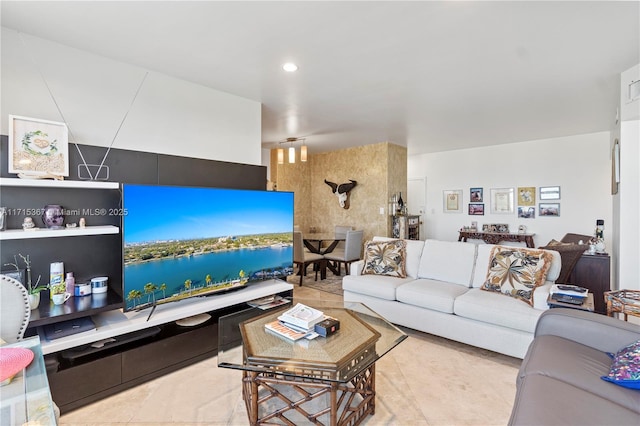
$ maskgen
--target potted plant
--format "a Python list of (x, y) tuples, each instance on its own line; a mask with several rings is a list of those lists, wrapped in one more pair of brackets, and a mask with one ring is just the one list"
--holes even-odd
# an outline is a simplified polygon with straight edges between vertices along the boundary
[[(27, 290), (29, 297), (29, 302), (31, 310), (37, 309), (39, 305), (40, 299), (40, 292), (44, 290), (48, 289), (48, 285), (39, 285), (40, 280), (42, 276), (39, 276), (35, 284), (36, 285), (32, 285), (31, 274), (31, 263), (29, 255), (25, 256), (21, 254), (18, 254), (22, 260), (26, 267), (25, 286)], [(18, 272), (20, 270), (16, 256), (14, 255), (15, 263), (9, 263), (4, 265), (15, 267)]]

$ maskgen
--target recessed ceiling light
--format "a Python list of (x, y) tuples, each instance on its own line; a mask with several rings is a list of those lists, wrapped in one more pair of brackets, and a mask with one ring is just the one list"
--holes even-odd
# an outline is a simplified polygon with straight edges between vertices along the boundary
[(284, 70), (288, 72), (294, 72), (298, 70), (298, 66), (296, 64), (292, 63), (286, 63), (282, 66), (283, 70)]

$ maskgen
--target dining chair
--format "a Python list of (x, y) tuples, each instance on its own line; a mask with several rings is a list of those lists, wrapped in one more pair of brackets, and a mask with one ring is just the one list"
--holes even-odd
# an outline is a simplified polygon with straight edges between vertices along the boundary
[(302, 286), (303, 278), (306, 274), (307, 267), (311, 264), (314, 264), (315, 276), (315, 280), (317, 281), (318, 272), (322, 266), (322, 262), (324, 262), (324, 256), (320, 254), (310, 252), (304, 250), (304, 246), (302, 233), (294, 230), (293, 235), (293, 244), (294, 252), (293, 261), (298, 267), (298, 273), (300, 276), (300, 281), (299, 285)]
[(350, 265), (351, 263), (360, 259), (362, 254), (363, 244), (363, 230), (351, 231), (351, 230), (346, 233), (344, 249), (338, 248), (335, 249), (331, 252), (324, 255), (324, 258), (328, 261), (334, 263), (337, 268), (338, 274), (339, 276), (341, 273), (341, 266), (344, 262), (345, 268), (345, 273), (350, 274)]
[(29, 322), (31, 313), (27, 289), (18, 281), (6, 275), (0, 275), (0, 336), (6, 343), (13, 343), (23, 338), (25, 332)]
[[(334, 234), (336, 238), (346, 238), (346, 236), (347, 232), (353, 230), (353, 227), (351, 226), (336, 225), (334, 228)], [(343, 249), (345, 248), (345, 244), (342, 240), (336, 245), (336, 249)]]
[[(0, 339), (7, 343), (13, 343), (23, 339), (24, 335), (29, 323), (31, 311), (27, 289), (18, 281), (6, 275), (0, 275)], [(52, 401), (56, 423), (59, 423), (60, 411), (59, 407)]]

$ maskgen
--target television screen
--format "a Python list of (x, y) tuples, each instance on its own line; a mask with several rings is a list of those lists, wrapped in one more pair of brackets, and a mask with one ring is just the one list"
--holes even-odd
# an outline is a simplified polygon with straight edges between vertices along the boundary
[(210, 295), (243, 287), (249, 282), (275, 278), (283, 278), (293, 272), (293, 193), (250, 190), (123, 184), (123, 251), (124, 255), (123, 290), (125, 310), (142, 309), (153, 305), (199, 296)]

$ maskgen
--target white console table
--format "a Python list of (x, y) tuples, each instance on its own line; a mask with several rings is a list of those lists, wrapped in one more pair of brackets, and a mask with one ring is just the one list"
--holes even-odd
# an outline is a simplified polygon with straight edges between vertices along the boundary
[(149, 309), (138, 311), (123, 312), (122, 309), (104, 312), (92, 317), (97, 329), (49, 341), (45, 337), (41, 326), (38, 331), (40, 336), (43, 355), (49, 354), (129, 333), (151, 327), (164, 324), (195, 315), (220, 309), (293, 289), (292, 285), (283, 281), (275, 280), (270, 280), (251, 284), (245, 288), (217, 295), (188, 299), (177, 302), (158, 305), (147, 322), (150, 313)]

